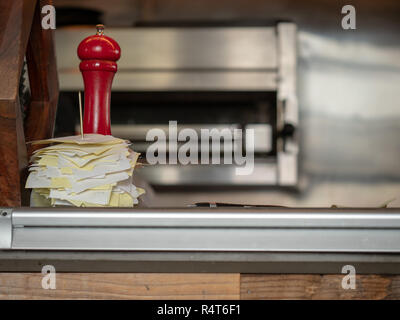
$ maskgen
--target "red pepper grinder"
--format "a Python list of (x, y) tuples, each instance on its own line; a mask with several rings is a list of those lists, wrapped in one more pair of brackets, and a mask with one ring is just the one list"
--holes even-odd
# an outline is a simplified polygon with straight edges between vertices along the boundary
[(97, 25), (97, 34), (86, 38), (78, 45), (78, 56), (82, 61), (80, 64), (80, 70), (83, 76), (85, 92), (84, 99), (84, 108), (83, 133), (96, 133), (106, 135), (111, 135), (110, 111), (111, 91), (112, 83), (114, 76), (117, 71), (117, 66), (116, 62), (120, 57), (120, 47), (117, 42), (113, 39), (104, 35), (104, 25)]

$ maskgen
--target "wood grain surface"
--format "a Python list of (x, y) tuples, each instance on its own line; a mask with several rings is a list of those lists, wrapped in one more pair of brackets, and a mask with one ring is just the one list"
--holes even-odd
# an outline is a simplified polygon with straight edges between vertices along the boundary
[(56, 273), (56, 290), (42, 289), (41, 283), (44, 275), (37, 273), (0, 273), (0, 299), (145, 299), (192, 299), (196, 300), (221, 299), (335, 299), (400, 299), (400, 275), (357, 275), (356, 289), (343, 290), (341, 283), (344, 275), (278, 274), (241, 274), (181, 273), (170, 274), (164, 273)]
[(60, 273), (56, 275), (56, 290), (43, 290), (41, 284), (43, 275), (39, 273), (0, 273), (0, 299), (239, 299), (240, 274), (186, 274), (116, 273)]
[(23, 186), (27, 161), (27, 157), (21, 111), (18, 94), (20, 77), (27, 45), (28, 39), (30, 33), (36, 1), (32, 0), (14, 0), (12, 1), (0, 1), (0, 73), (1, 77), (0, 96), (0, 206), (19, 206), (22, 204), (27, 204), (27, 194)]
[[(28, 160), (28, 156), (25, 141), (48, 138), (53, 135), (58, 97), (58, 83), (53, 36), (53, 30), (42, 30), (41, 25), (41, 6), (52, 3), (51, 0), (16, 0), (12, 1), (0, 1), (0, 73), (2, 77), (0, 91), (0, 206), (12, 207), (29, 204), (29, 193), (24, 187), (27, 174), (26, 168)], [(19, 95), (19, 84), (21, 72), (25, 56), (27, 60), (31, 93), (31, 101), (27, 111), (24, 128), (20, 106)]]
[[(41, 8), (46, 5), (53, 4), (53, 0), (39, 0), (36, 6), (26, 54), (30, 84), (31, 98), (25, 121), (25, 137), (26, 141), (45, 139), (53, 137), (59, 92), (59, 88), (55, 50), (54, 41), (54, 30), (50, 29), (43, 29), (41, 26)], [(43, 146), (36, 146), (28, 145), (28, 155), (36, 149)]]
[(400, 276), (396, 275), (357, 275), (356, 280), (356, 289), (350, 289), (346, 290), (342, 288), (341, 284), (344, 274), (335, 275), (289, 274), (291, 275), (276, 274), (261, 275), (251, 274), (241, 274), (241, 299), (400, 299)]

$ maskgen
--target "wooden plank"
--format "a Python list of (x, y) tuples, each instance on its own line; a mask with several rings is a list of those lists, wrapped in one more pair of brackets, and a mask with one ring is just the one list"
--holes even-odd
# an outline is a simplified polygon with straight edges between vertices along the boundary
[(1, 138), (0, 143), (0, 206), (19, 206), (27, 203), (27, 194), (24, 190), (23, 186), (27, 161), (26, 150), (20, 105), (18, 95), (20, 76), (31, 26), (36, 1), (28, 0), (15, 0), (11, 1), (0, 1), (0, 75), (3, 76), (0, 88), (0, 134)]
[(240, 274), (194, 274), (187, 273), (180, 274), (146, 273), (56, 273), (56, 290), (43, 290), (41, 284), (43, 275), (38, 273), (0, 273), (0, 299), (239, 299)]
[[(36, 7), (26, 55), (30, 83), (31, 99), (27, 112), (25, 123), (25, 136), (27, 141), (51, 138), (53, 136), (57, 107), (59, 89), (56, 60), (54, 41), (54, 30), (50, 29), (45, 30), (41, 26), (41, 8), (48, 4), (53, 4), (53, 0), (39, 0)], [(29, 154), (35, 149), (30, 145), (28, 145)], [(40, 145), (35, 148), (40, 148)]]
[(341, 283), (344, 275), (302, 275), (298, 274), (280, 275), (216, 274), (185, 274), (141, 273), (57, 273), (56, 290), (45, 290), (41, 288), (42, 275), (38, 273), (0, 273), (0, 299), (240, 299), (400, 299), (400, 276), (388, 275), (357, 275), (356, 290), (342, 290)]
[(284, 274), (241, 274), (241, 299), (400, 299), (400, 276), (396, 275), (356, 275), (356, 289), (343, 289), (341, 285), (344, 274), (326, 275), (294, 274), (282, 275)]

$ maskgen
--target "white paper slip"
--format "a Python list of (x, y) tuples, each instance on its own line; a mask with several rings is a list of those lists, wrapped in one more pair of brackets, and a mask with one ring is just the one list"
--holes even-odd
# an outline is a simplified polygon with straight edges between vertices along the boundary
[(105, 153), (104, 155), (98, 156), (92, 155), (94, 156), (89, 156), (84, 158), (78, 157), (69, 157), (61, 155), (58, 157), (63, 158), (73, 164), (72, 165), (71, 167), (83, 167), (88, 164), (90, 164), (94, 166), (98, 165), (99, 163), (108, 162), (115, 162), (121, 159), (127, 158), (126, 157), (126, 150), (120, 149), (122, 150), (120, 150), (116, 152)]
[(38, 171), (38, 176), (41, 177), (45, 177), (49, 178), (56, 177), (60, 177), (61, 175), (61, 173), (59, 169), (55, 167), (48, 167), (42, 170)]
[(125, 160), (118, 161), (114, 163), (104, 163), (97, 165), (94, 169), (90, 171), (86, 170), (81, 170), (73, 169), (73, 175), (75, 180), (78, 181), (84, 179), (100, 176), (102, 176), (109, 173), (114, 173), (124, 171), (132, 168), (129, 160), (127, 159), (123, 159)]
[(71, 200), (87, 202), (95, 204), (103, 205), (107, 205), (109, 202), (111, 194), (111, 190), (92, 190), (84, 191), (79, 194), (74, 195), (70, 194), (69, 195), (66, 191), (52, 190), (51, 189), (49, 197), (51, 198), (55, 198), (63, 200)]
[(127, 193), (131, 195), (133, 199), (134, 198), (138, 198), (140, 195), (141, 194), (139, 189), (134, 185), (132, 183), (132, 177), (130, 177), (130, 179), (118, 182), (114, 189), (123, 193)]
[(31, 172), (27, 180), (25, 187), (28, 188), (50, 188), (51, 184), (51, 179), (50, 179), (46, 177), (40, 177), (37, 172)]
[(77, 182), (72, 182), (71, 184), (71, 188), (67, 188), (67, 192), (71, 193), (79, 193), (88, 189), (92, 189), (93, 188), (111, 184), (114, 183), (128, 179), (130, 176), (125, 172), (121, 172), (119, 173), (115, 173), (109, 174), (103, 179), (97, 179), (91, 178)]
[(66, 200), (54, 199), (54, 205), (59, 206), (75, 206), (72, 203)]

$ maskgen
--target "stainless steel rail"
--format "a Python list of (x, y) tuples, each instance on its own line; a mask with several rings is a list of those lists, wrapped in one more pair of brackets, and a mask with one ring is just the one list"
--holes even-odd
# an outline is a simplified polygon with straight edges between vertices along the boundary
[(361, 228), (375, 229), (379, 228), (400, 229), (400, 209), (315, 209), (261, 208), (257, 207), (247, 208), (234, 208), (215, 208), (145, 209), (106, 209), (42, 208), (21, 208), (12, 210), (12, 224), (16, 227), (160, 227), (176, 227), (243, 228)]
[(0, 248), (6, 250), (62, 250), (85, 251), (186, 252), (294, 252), (341, 253), (400, 253), (400, 209), (339, 209), (233, 208), (225, 209), (214, 208), (148, 209), (91, 209), (39, 208), (18, 208), (14, 209), (0, 210), (8, 214), (0, 215)]
[(0, 271), (29, 272), (40, 271), (43, 265), (53, 264), (59, 272), (239, 272), (262, 273), (340, 273), (343, 265), (350, 264), (356, 267), (357, 273), (400, 274), (400, 209), (314, 209), (269, 208), (201, 208), (159, 209), (132, 209), (0, 208)]

